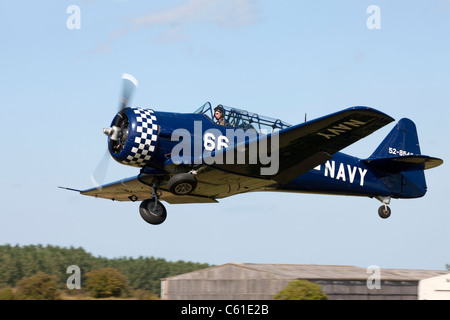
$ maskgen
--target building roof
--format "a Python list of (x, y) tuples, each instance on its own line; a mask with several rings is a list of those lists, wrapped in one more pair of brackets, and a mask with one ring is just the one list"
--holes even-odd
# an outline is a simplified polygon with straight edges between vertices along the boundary
[[(242, 272), (246, 273), (245, 278), (258, 274), (257, 278), (296, 279), (308, 279), (359, 280), (366, 280), (374, 271), (370, 269), (353, 266), (339, 265), (312, 265), (290, 264), (266, 264), (244, 263), (228, 263), (225, 264), (163, 279), (164, 280), (199, 279), (235, 279), (242, 276)], [(380, 269), (381, 280), (404, 281), (416, 281), (441, 275), (450, 274), (450, 271), (439, 270), (401, 269), (385, 269)], [(242, 271), (239, 276), (238, 271)]]

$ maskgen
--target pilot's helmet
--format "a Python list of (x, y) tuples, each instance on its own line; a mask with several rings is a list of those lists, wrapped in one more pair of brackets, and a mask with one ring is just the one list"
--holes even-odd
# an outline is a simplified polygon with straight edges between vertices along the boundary
[(222, 116), (224, 114), (223, 107), (220, 103), (217, 107), (216, 106), (214, 110), (215, 112), (217, 111), (221, 112)]

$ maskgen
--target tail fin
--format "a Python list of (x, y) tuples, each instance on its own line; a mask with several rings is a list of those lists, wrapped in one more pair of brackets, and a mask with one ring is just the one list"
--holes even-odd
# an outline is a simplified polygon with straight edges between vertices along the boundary
[(413, 121), (406, 118), (402, 118), (373, 153), (370, 158), (390, 158), (399, 156), (420, 155), (421, 153), (418, 138), (416, 127)]
[(388, 176), (383, 175), (382, 179), (398, 197), (419, 197), (425, 194), (427, 188), (423, 170), (439, 166), (444, 162), (440, 159), (421, 155), (420, 147), (416, 127), (414, 122), (406, 118), (402, 118), (368, 159), (363, 160), (368, 166), (385, 173), (392, 174)]
[(373, 167), (386, 172), (397, 173), (404, 171), (423, 170), (432, 168), (440, 165), (444, 162), (440, 159), (427, 156), (421, 154), (417, 131), (414, 122), (406, 118), (402, 118), (369, 158), (363, 161)]

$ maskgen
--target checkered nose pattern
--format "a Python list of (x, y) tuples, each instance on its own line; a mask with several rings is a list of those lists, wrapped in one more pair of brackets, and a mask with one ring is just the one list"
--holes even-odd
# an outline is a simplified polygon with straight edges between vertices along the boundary
[(135, 128), (136, 132), (135, 132), (133, 145), (131, 149), (131, 152), (123, 162), (124, 164), (141, 167), (147, 164), (155, 150), (158, 138), (158, 127), (156, 118), (154, 115), (152, 110), (139, 108), (132, 108), (135, 115), (136, 125), (131, 127), (131, 129)]
[(148, 164), (155, 151), (158, 141), (158, 128), (157, 119), (152, 110), (141, 108), (127, 108), (126, 112), (129, 122), (129, 129), (127, 141), (123, 149), (120, 153), (113, 155), (116, 161), (126, 165), (137, 167), (143, 167)]

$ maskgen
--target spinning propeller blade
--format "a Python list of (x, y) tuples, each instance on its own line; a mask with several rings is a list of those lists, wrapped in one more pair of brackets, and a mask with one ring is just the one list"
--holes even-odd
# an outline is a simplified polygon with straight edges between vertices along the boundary
[[(138, 84), (138, 82), (135, 77), (125, 72), (122, 76), (123, 87), (122, 88), (122, 93), (119, 104), (118, 112), (120, 112), (128, 106), (131, 100), (133, 94)], [(91, 175), (91, 180), (96, 188), (100, 189), (105, 180), (110, 157), (108, 149)], [(116, 127), (112, 127), (107, 129), (103, 129), (103, 133), (104, 133), (113, 139), (117, 139), (116, 136), (120, 134), (121, 128)]]
[(130, 74), (125, 73), (122, 75), (123, 83), (123, 88), (118, 110), (119, 112), (128, 106), (129, 103), (134, 91), (138, 84), (138, 82), (135, 77)]
[(92, 173), (90, 178), (92, 183), (93, 183), (95, 188), (100, 189), (105, 180), (108, 167), (110, 158), (110, 155), (108, 150), (106, 150), (106, 151), (93, 173)]

